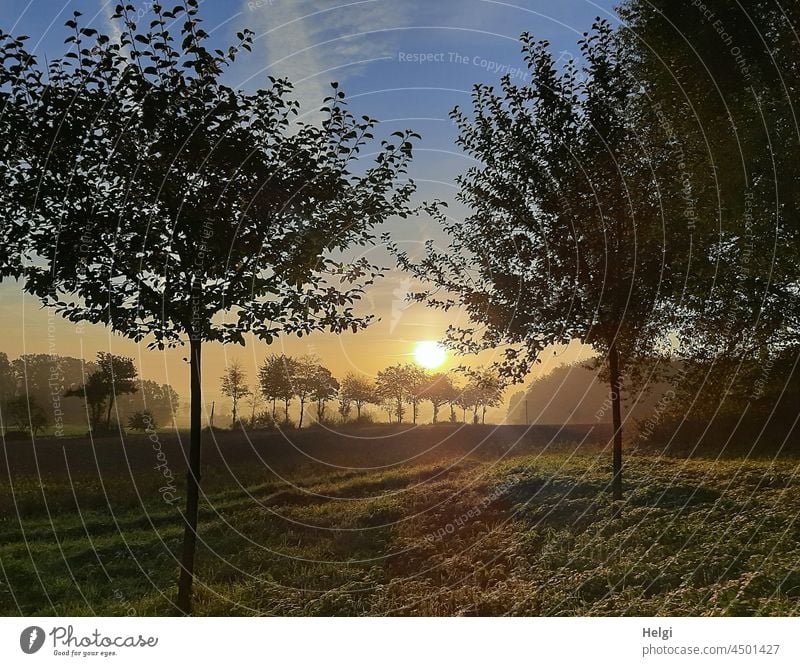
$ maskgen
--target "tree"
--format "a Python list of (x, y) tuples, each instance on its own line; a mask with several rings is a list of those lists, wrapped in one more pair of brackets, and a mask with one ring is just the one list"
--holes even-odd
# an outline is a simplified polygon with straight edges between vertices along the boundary
[(43, 122), (31, 123), (31, 118), (38, 114), (40, 121), (49, 115), (52, 106), (36, 105), (37, 96), (28, 94), (32, 88), (42, 93), (46, 85), (38, 68), (36, 57), (25, 48), (26, 36), (15, 37), (0, 30), (0, 154), (4, 168), (0, 169), (0, 236), (4, 240), (0, 245), (0, 283), (5, 278), (23, 278), (24, 265), (29, 256), (29, 245), (32, 233), (36, 233), (31, 206), (37, 195), (39, 178), (47, 162), (50, 147), (57, 154), (66, 135), (62, 133), (62, 141), (57, 143), (53, 129), (57, 125), (48, 125)]
[(314, 387), (312, 397), (317, 402), (317, 421), (322, 424), (325, 414), (326, 403), (336, 396), (340, 387), (339, 383), (328, 369), (322, 366), (318, 366), (314, 378)]
[(614, 435), (612, 485), (614, 499), (622, 497), (622, 426), (619, 396), (623, 371), (628, 375), (639, 357), (650, 357), (668, 341), (672, 297), (680, 288), (691, 236), (680, 213), (662, 221), (661, 200), (678, 194), (681, 182), (674, 159), (664, 150), (655, 150), (665, 139), (655, 111), (640, 97), (641, 85), (627, 73), (625, 44), (606, 22), (599, 20), (581, 41), (582, 72), (571, 62), (559, 68), (547, 45), (524, 33), (521, 42), (531, 81), (518, 85), (504, 75), (499, 92), (487, 85), (474, 86), (472, 116), (457, 108), (451, 113), (460, 133), (457, 142), (477, 164), (459, 178), (459, 200), (473, 211), (463, 222), (438, 216), (452, 241), (445, 251), (436, 251), (431, 243), (424, 258), (415, 262), (393, 247), (402, 267), (433, 287), (417, 293), (416, 299), (445, 310), (461, 305), (472, 326), (449, 330), (447, 344), (467, 353), (504, 346), (504, 359), (496, 365), (503, 375), (519, 382), (548, 345), (565, 344), (576, 338), (596, 348), (605, 361), (613, 408)]
[[(64, 423), (87, 424), (86, 411), (76, 400), (63, 399), (66, 391), (81, 386), (87, 376), (97, 370), (96, 363), (76, 358), (59, 356), (55, 354), (25, 354), (11, 361), (11, 371), (15, 394), (19, 392), (31, 395), (48, 412), (48, 419), (55, 424)], [(101, 422), (98, 417), (97, 426)], [(77, 396), (83, 398), (82, 393)]]
[(115, 400), (118, 395), (135, 393), (138, 389), (136, 379), (138, 374), (132, 358), (114, 355), (110, 353), (98, 352), (97, 357), (97, 362), (99, 381), (105, 390), (108, 401), (105, 429), (110, 431), (110, 423), (111, 413)]
[(295, 394), (291, 378), (295, 371), (296, 359), (285, 355), (278, 355), (272, 354), (265, 360), (259, 370), (259, 386), (263, 397), (272, 403), (272, 414), (273, 420), (277, 421), (276, 412), (276, 404), (280, 399), (284, 404), (284, 421), (288, 422), (288, 412), (290, 403)]
[(375, 384), (369, 378), (349, 372), (342, 381), (340, 395), (342, 400), (346, 400), (356, 406), (357, 419), (361, 419), (363, 406), (371, 403), (375, 403), (377, 399), (376, 392), (377, 390)]
[(64, 394), (64, 397), (78, 397), (84, 399), (87, 412), (89, 427), (91, 432), (97, 432), (100, 428), (100, 424), (108, 395), (108, 385), (102, 373), (95, 371), (89, 375), (84, 384), (67, 390)]
[(89, 414), (90, 427), (94, 432), (99, 429), (102, 412), (106, 410), (105, 431), (110, 430), (110, 418), (116, 395), (130, 394), (137, 391), (137, 373), (133, 359), (104, 352), (98, 352), (95, 368), (91, 373), (83, 385), (69, 389), (64, 393), (64, 397), (84, 397)]
[(420, 399), (419, 392), (422, 385), (421, 377), (422, 371), (417, 366), (410, 364), (398, 364), (378, 372), (376, 378), (376, 387), (378, 396), (392, 403), (394, 413), (398, 423), (402, 423), (405, 412), (405, 403), (412, 404), (414, 411), (414, 419), (416, 420), (417, 405)]
[(17, 387), (16, 379), (13, 367), (6, 353), (0, 351), (0, 405), (15, 395)]
[(290, 378), (293, 392), (299, 402), (300, 412), (299, 410), (298, 428), (302, 428), (306, 402), (310, 399), (315, 399), (316, 392), (318, 387), (318, 379), (320, 372), (320, 366), (317, 358), (310, 355), (306, 355), (295, 360)]
[(408, 401), (411, 405), (412, 409), (412, 423), (416, 425), (418, 417), (419, 405), (424, 399), (424, 392), (428, 384), (429, 378), (426, 372), (421, 368), (413, 364), (406, 365), (406, 378), (408, 393)]
[(423, 388), (421, 394), (422, 398), (431, 402), (433, 410), (432, 422), (437, 424), (439, 410), (442, 405), (449, 403), (455, 399), (456, 391), (451, 378), (447, 373), (437, 373), (430, 376), (427, 383)]
[(176, 413), (179, 407), (179, 394), (168, 384), (159, 384), (155, 381), (143, 379), (137, 382), (138, 389), (135, 398), (128, 396), (119, 396), (117, 400), (117, 407), (122, 415), (129, 415), (142, 411), (148, 411), (158, 423), (174, 423)]
[(128, 427), (134, 430), (138, 430), (143, 432), (149, 430), (155, 430), (158, 426), (153, 414), (148, 410), (144, 410), (142, 411), (138, 411), (129, 416), (128, 421)]
[(247, 384), (247, 379), (239, 361), (234, 359), (227, 367), (221, 381), (221, 393), (232, 399), (232, 427), (236, 427), (237, 421), (237, 408), (239, 400), (251, 394), (251, 390)]
[(477, 410), (479, 402), (479, 397), (476, 385), (471, 381), (466, 383), (464, 387), (459, 390), (455, 403), (458, 407), (462, 409), (462, 419), (463, 423), (467, 424), (467, 417), (466, 415), (468, 410), (473, 412), (473, 423), (477, 422)]
[(35, 435), (41, 430), (47, 427), (49, 420), (45, 411), (33, 397), (28, 395), (20, 395), (9, 399), (5, 402), (3, 410), (5, 419), (19, 430), (25, 432), (29, 431)]
[[(224, 85), (226, 67), (243, 51), (251, 49), (252, 31), (239, 32), (239, 43), (226, 50), (207, 50), (196, 0), (187, 0), (168, 12), (155, 3), (145, 31), (137, 28), (133, 5), (119, 5), (111, 20), (118, 28), (112, 37), (78, 26), (78, 16), (68, 22), (72, 53), (49, 64), (46, 86), (30, 86), (26, 91), (38, 106), (50, 108), (48, 96), (64, 97), (78, 89), (74, 99), (48, 112), (45, 125), (28, 128), (33, 134), (53, 126), (53, 114), (78, 138), (79, 154), (53, 154), (41, 179), (36, 214), (41, 216), (36, 251), (43, 261), (32, 269), (27, 288), (70, 320), (102, 323), (137, 342), (151, 335), (152, 347), (189, 344), (190, 422), (187, 485), (178, 605), (182, 612), (190, 613), (201, 471), (201, 354), (203, 342), (244, 343), (247, 331), (270, 343), (281, 334), (304, 335), (317, 330), (358, 331), (372, 319), (354, 314), (353, 305), (380, 270), (363, 260), (348, 262), (341, 259), (350, 246), (374, 242), (373, 228), (391, 216), (409, 216), (414, 183), (401, 179), (411, 158), (413, 132), (400, 132), (374, 146), (374, 119), (352, 115), (336, 83), (316, 126), (297, 121), (298, 104), (288, 99), (292, 88), (288, 80), (271, 78), (269, 86), (250, 93)], [(361, 151), (369, 146), (372, 158), (361, 161)]]
[(338, 412), (340, 416), (343, 423), (346, 423), (348, 420), (352, 411), (352, 402), (348, 397), (344, 396), (340, 393), (339, 396), (339, 401)]
[[(767, 362), (774, 369), (784, 368), (787, 385), (793, 376), (782, 363), (786, 352), (800, 340), (800, 320), (798, 268), (800, 241), (800, 132), (797, 121), (796, 92), (800, 86), (800, 73), (796, 65), (800, 7), (795, 3), (778, 3), (767, 0), (738, 3), (709, 0), (702, 15), (694, 6), (660, 0), (627, 0), (620, 10), (629, 27), (631, 67), (651, 101), (661, 109), (662, 123), (671, 127), (685, 170), (686, 187), (693, 193), (696, 225), (695, 243), (708, 251), (695, 252), (682, 306), (684, 315), (678, 333), (681, 354), (689, 370), (676, 388), (687, 419), (709, 424), (706, 407), (725, 412), (732, 401), (724, 395), (732, 389), (747, 397), (756, 393), (756, 387), (741, 388), (741, 377), (755, 378), (749, 370), (753, 363)], [(737, 406), (744, 425), (760, 411), (754, 399)], [(703, 400), (693, 399), (702, 390)]]
[[(256, 412), (261, 403), (262, 397), (260, 391), (256, 390), (250, 392), (247, 398), (247, 402), (251, 409), (251, 414), (249, 423), (250, 427), (254, 427), (256, 423)], [(274, 423), (274, 412), (272, 418)]]
[(467, 390), (470, 395), (470, 399), (474, 402), (473, 406), (474, 410), (474, 420), (477, 421), (477, 414), (480, 409), (481, 412), (481, 423), (485, 424), (485, 417), (487, 408), (499, 406), (502, 402), (502, 395), (504, 387), (504, 382), (500, 376), (489, 368), (482, 368), (469, 371), (470, 379)]

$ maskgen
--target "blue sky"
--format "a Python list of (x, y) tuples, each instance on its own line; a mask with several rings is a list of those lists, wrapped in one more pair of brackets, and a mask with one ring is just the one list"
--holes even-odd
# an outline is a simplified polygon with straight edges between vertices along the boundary
[[(526, 76), (517, 39), (523, 30), (551, 41), (554, 52), (567, 59), (577, 51), (575, 42), (597, 16), (613, 17), (611, 0), (519, 0), (513, 3), (490, 0), (201, 0), (201, 14), (215, 47), (235, 42), (235, 33), (246, 26), (257, 33), (254, 52), (239, 59), (228, 75), (229, 83), (251, 89), (263, 85), (267, 75), (288, 76), (297, 86), (296, 94), (310, 113), (318, 107), (334, 79), (341, 83), (356, 111), (382, 119), (386, 131), (410, 127), (423, 135), (422, 151), (434, 153), (416, 161), (413, 176), (438, 182), (432, 189), (452, 188), (452, 177), (467, 165), (453, 146), (453, 130), (447, 115), (455, 105), (468, 103), (469, 90), (475, 82), (498, 82), (501, 71), (514, 70), (521, 81)], [(0, 25), (9, 32), (28, 34), (39, 53), (52, 57), (63, 54), (64, 22), (75, 9), (83, 12), (85, 21), (109, 32), (108, 17), (117, 1), (89, 0), (4, 0), (0, 6)], [(144, 16), (152, 3), (142, 0), (130, 3)]]
[[(565, 60), (577, 53), (576, 42), (597, 16), (613, 19), (613, 0), (520, 0), (511, 3), (488, 0), (201, 0), (201, 15), (214, 47), (235, 43), (235, 32), (249, 26), (257, 36), (252, 54), (244, 54), (227, 74), (229, 84), (250, 89), (265, 85), (267, 75), (286, 76), (296, 84), (296, 95), (310, 114), (318, 108), (332, 81), (339, 81), (356, 113), (372, 115), (381, 121), (379, 135), (410, 127), (422, 135), (410, 174), (418, 183), (421, 196), (454, 202), (454, 177), (471, 165), (454, 144), (454, 129), (447, 116), (455, 105), (468, 105), (471, 86), (477, 82), (498, 83), (501, 73), (509, 70), (521, 81), (526, 76), (517, 38), (524, 31), (551, 42), (553, 52)], [(440, 314), (402, 304), (404, 292), (414, 288), (403, 275), (390, 273), (371, 293), (365, 306), (382, 316), (382, 321), (359, 338), (359, 358), (352, 357), (352, 341), (311, 336), (311, 350), (332, 359), (330, 367), (371, 373), (402, 358), (412, 340), (439, 337), (447, 323)], [(98, 0), (3, 0), (0, 4), (0, 27), (9, 33), (30, 35), (30, 46), (43, 56), (54, 58), (64, 53), (65, 20), (78, 9), (86, 22), (106, 32), (112, 31), (108, 19), (115, 3)], [(93, 356), (98, 349), (139, 356), (140, 365), (149, 368), (142, 374), (164, 381), (161, 365), (180, 391), (184, 384), (179, 351), (157, 361), (146, 351), (90, 325), (75, 334), (74, 325), (61, 324), (56, 353)], [(0, 286), (0, 315), (15, 326), (3, 350), (13, 357), (21, 352), (46, 352), (53, 343), (42, 334), (48, 329), (48, 315), (10, 283)], [(391, 233), (412, 252), (428, 238), (438, 239), (437, 229), (425, 218), (391, 226)], [(234, 350), (232, 354), (257, 365), (265, 349), (250, 344), (247, 352)], [(131, 3), (144, 17), (151, 3), (141, 0)], [(290, 353), (302, 353), (297, 341), (281, 341)], [(466, 213), (454, 204), (449, 213), (458, 217)], [(210, 371), (216, 374), (224, 361)], [(220, 357), (230, 357), (228, 349)]]

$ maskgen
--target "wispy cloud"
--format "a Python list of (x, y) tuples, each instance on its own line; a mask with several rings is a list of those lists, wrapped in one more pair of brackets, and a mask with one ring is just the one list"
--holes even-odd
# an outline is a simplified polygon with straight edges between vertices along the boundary
[(409, 15), (415, 3), (401, 3), (390, 0), (355, 0), (350, 2), (339, 0), (243, 0), (242, 10), (245, 20), (256, 32), (256, 52), (263, 54), (263, 66), (251, 76), (260, 78), (266, 75), (288, 77), (296, 86), (296, 95), (306, 113), (315, 111), (329, 94), (331, 81), (346, 81), (362, 73), (371, 63), (393, 57), (392, 29), (408, 25)]

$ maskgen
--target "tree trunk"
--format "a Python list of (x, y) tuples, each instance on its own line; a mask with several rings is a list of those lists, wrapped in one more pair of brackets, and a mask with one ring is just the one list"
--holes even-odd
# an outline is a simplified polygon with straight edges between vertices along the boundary
[(486, 406), (483, 406), (482, 409), (482, 414), (481, 423), (485, 425)]
[(237, 400), (234, 398), (232, 401), (232, 428), (236, 428), (237, 418)]
[(300, 403), (300, 412), (299, 416), (298, 429), (302, 428), (302, 426), (304, 415), (304, 399), (301, 398)]
[(619, 357), (616, 343), (612, 343), (608, 355), (610, 378), (611, 400), (612, 404), (613, 436), (612, 479), (612, 492), (614, 500), (622, 500), (622, 437)]
[(289, 401), (287, 399), (285, 402), (284, 400), (285, 406), (285, 411), (284, 409), (285, 415), (285, 422), (288, 423), (289, 416), (288, 418)]
[(91, 431), (96, 433), (99, 429), (99, 427), (102, 417), (103, 404), (96, 404), (92, 406), (91, 411), (90, 417), (91, 421), (90, 427)]
[(362, 419), (361, 418), (361, 404), (360, 402), (356, 402), (357, 416), (358, 420)]
[(186, 509), (184, 517), (185, 525), (177, 601), (178, 608), (185, 615), (191, 614), (192, 604), (192, 589), (197, 533), (199, 498), (199, 490), (201, 475), (201, 411), (202, 407), (201, 384), (201, 341), (192, 339), (190, 343), (190, 439), (186, 494)]
[(433, 404), (432, 402), (433, 408), (433, 416), (432, 423), (435, 424), (437, 423), (439, 407), (438, 403), (434, 402)]
[(113, 385), (109, 397), (109, 404), (107, 412), (106, 425), (106, 431), (110, 431), (110, 419), (115, 397)]

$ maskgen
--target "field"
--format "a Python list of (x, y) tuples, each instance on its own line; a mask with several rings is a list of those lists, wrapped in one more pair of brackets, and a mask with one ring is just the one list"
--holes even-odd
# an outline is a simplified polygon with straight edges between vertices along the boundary
[[(405, 429), (377, 427), (336, 435), (315, 429), (292, 435), (216, 433), (206, 434), (195, 612), (202, 615), (795, 615), (800, 611), (800, 483), (797, 459), (674, 458), (643, 451), (627, 452), (624, 505), (614, 518), (608, 488), (610, 455), (603, 443), (608, 433), (588, 429), (428, 426)], [(173, 615), (185, 460), (177, 435), (159, 434), (156, 444), (145, 436), (89, 441), (74, 439), (7, 442), (0, 463), (0, 613), (12, 615)]]

